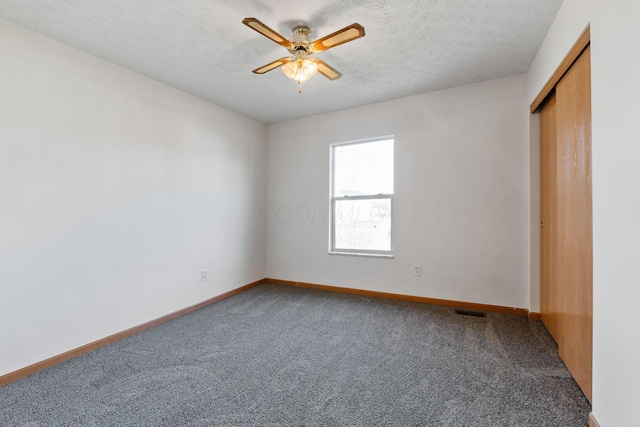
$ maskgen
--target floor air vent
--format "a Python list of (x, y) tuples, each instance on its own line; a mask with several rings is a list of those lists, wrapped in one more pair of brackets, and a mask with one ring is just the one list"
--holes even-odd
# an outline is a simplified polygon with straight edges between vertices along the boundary
[(475, 317), (485, 318), (487, 313), (478, 311), (462, 309), (457, 309), (456, 308), (455, 313), (459, 315)]

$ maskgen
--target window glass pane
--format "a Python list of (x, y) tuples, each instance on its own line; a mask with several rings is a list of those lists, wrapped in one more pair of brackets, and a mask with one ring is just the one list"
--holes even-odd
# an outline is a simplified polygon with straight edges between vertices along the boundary
[(334, 146), (334, 179), (333, 183), (334, 197), (362, 195), (393, 194), (393, 140), (382, 140), (373, 142)]
[(348, 249), (359, 250), (391, 251), (391, 200), (387, 199), (359, 200), (336, 200), (334, 216), (335, 250), (341, 250)]

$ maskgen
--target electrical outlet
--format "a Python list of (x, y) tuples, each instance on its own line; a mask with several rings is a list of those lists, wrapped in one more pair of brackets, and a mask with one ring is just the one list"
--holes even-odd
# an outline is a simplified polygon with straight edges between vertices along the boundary
[(201, 272), (201, 281), (206, 281), (208, 278), (208, 269), (203, 269)]
[(421, 265), (413, 265), (413, 276), (416, 277), (420, 277), (422, 272)]

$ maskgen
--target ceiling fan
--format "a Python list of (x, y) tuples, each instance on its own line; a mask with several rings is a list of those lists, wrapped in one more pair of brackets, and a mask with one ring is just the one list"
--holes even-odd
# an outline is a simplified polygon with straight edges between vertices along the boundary
[(293, 35), (290, 41), (255, 18), (245, 18), (242, 23), (287, 49), (292, 56), (284, 57), (252, 71), (256, 74), (263, 74), (281, 66), (284, 73), (288, 77), (298, 82), (300, 94), (302, 92), (300, 84), (307, 80), (317, 72), (330, 80), (335, 80), (341, 77), (341, 73), (318, 58), (308, 57), (314, 53), (320, 52), (365, 36), (364, 28), (359, 24), (355, 23), (317, 40), (310, 42), (308, 36), (310, 31), (309, 27), (302, 25), (293, 28)]

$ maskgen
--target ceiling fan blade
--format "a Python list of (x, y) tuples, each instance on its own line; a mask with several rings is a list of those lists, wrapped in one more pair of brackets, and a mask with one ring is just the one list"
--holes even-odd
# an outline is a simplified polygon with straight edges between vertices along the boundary
[(258, 74), (263, 74), (281, 66), (291, 61), (293, 59), (290, 57), (284, 57), (273, 62), (258, 68), (252, 71), (253, 73)]
[(316, 63), (317, 67), (317, 72), (330, 80), (336, 80), (342, 77), (342, 73), (341, 73), (321, 60), (317, 58), (310, 58), (308, 59)]
[(352, 41), (365, 35), (365, 29), (359, 24), (355, 23), (311, 43), (308, 49), (313, 52), (318, 52), (327, 50), (338, 45)]
[(292, 47), (292, 43), (284, 37), (255, 18), (246, 18), (241, 22), (244, 24), (268, 38), (280, 45), (286, 48)]

